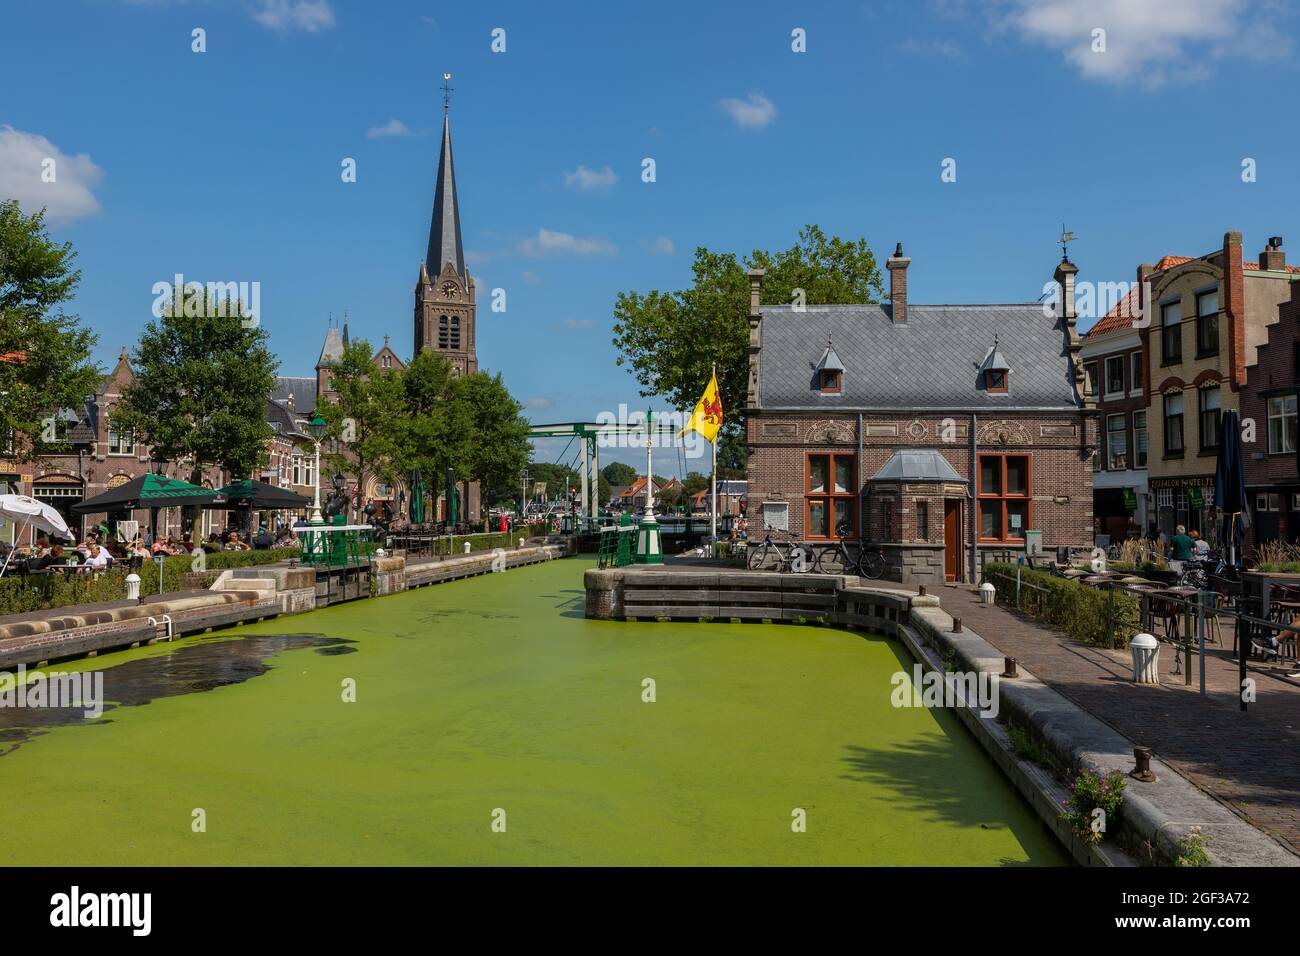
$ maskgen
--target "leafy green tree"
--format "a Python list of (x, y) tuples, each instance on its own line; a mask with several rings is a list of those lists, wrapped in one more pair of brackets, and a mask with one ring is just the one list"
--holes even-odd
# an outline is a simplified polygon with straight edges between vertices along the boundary
[(205, 468), (217, 465), (236, 477), (250, 476), (266, 461), (267, 444), (272, 432), (266, 420), (266, 403), (275, 381), (278, 363), (267, 347), (267, 333), (257, 324), (245, 323), (239, 303), (218, 302), (204, 292), (202, 308), (181, 311), (164, 306), (162, 315), (148, 323), (132, 355), (133, 381), (125, 387), (111, 418), (116, 427), (132, 429), (137, 440), (153, 447), (155, 456), (171, 460), (188, 459), (192, 464), (191, 481), (199, 482)]
[(403, 376), (399, 370), (380, 370), (374, 363), (374, 350), (366, 339), (357, 339), (346, 344), (338, 361), (330, 366), (331, 388), (337, 397), (321, 404), (317, 409), (328, 424), (324, 438), (328, 449), (325, 458), (331, 468), (339, 472), (354, 472), (363, 493), (371, 475), (391, 482), (398, 474), (402, 456), (402, 409), (405, 392)]
[(712, 486), (709, 477), (698, 472), (688, 472), (686, 479), (683, 482), (683, 492), (688, 497), (708, 488)]
[(72, 298), (81, 273), (72, 267), (76, 254), (69, 243), (57, 244), (48, 237), (44, 224), (44, 211), (25, 217), (15, 200), (0, 201), (0, 449), (4, 449), (14, 432), (31, 440), (14, 442), (13, 455), (21, 460), (31, 460), (50, 450), (42, 444), (43, 421), (60, 407), (80, 407), (96, 389), (102, 372), (89, 360), (97, 336), (81, 327), (79, 317), (64, 312), (60, 306)]
[[(875, 302), (883, 295), (883, 285), (877, 261), (864, 239), (827, 238), (818, 226), (810, 224), (800, 231), (799, 240), (788, 249), (775, 252), (756, 250), (742, 260), (733, 253), (719, 253), (698, 247), (693, 265), (694, 283), (690, 288), (673, 292), (620, 292), (615, 304), (614, 344), (619, 351), (618, 364), (630, 366), (642, 388), (641, 395), (667, 397), (674, 407), (684, 410), (694, 407), (709, 379), (711, 368), (715, 363), (725, 412), (724, 435), (732, 437), (726, 468), (743, 472), (744, 458), (740, 412), (746, 399), (749, 296), (748, 267), (766, 268), (763, 290), (763, 304), (791, 303), (796, 289), (803, 289), (805, 304)], [(723, 469), (723, 445), (719, 446), (719, 474)]]
[(637, 470), (631, 465), (621, 462), (614, 462), (601, 469), (601, 475), (610, 486), (624, 486), (632, 484), (638, 476)]
[(518, 475), (529, 457), (528, 423), (521, 414), (521, 406), (509, 393), (500, 377), (481, 372), (463, 376), (453, 375), (448, 361), (436, 352), (424, 350), (413, 359), (405, 372), (399, 459), (406, 468), (420, 467), (428, 488), (441, 488), (447, 468), (453, 468), (459, 480), (479, 480), (488, 505), (514, 500), (519, 486)]
[(457, 423), (463, 421), (467, 427), (459, 444), (462, 473), (487, 484), (499, 486), (517, 477), (529, 457), (529, 423), (522, 415), (522, 406), (509, 394), (500, 375), (479, 372), (454, 378), (450, 405)]

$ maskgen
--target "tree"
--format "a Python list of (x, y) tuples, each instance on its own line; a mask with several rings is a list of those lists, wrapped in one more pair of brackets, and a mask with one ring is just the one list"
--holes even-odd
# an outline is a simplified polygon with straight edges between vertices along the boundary
[(64, 312), (59, 306), (72, 298), (81, 273), (72, 267), (76, 254), (69, 243), (57, 244), (46, 235), (43, 211), (25, 217), (15, 200), (0, 201), (0, 449), (4, 449), (15, 432), (30, 438), (30, 442), (14, 441), (13, 456), (21, 460), (37, 459), (43, 450), (42, 434), (49, 434), (43, 423), (51, 413), (62, 407), (80, 407), (97, 388), (102, 372), (89, 358), (98, 337), (81, 327), (78, 316)]
[(204, 292), (200, 308), (163, 306), (162, 315), (148, 323), (132, 355), (133, 381), (127, 385), (111, 417), (115, 427), (134, 431), (137, 440), (153, 447), (155, 457), (168, 460), (188, 459), (192, 466), (191, 480), (198, 483), (206, 467), (216, 465), (239, 477), (249, 476), (266, 461), (267, 444), (272, 432), (266, 420), (267, 402), (279, 364), (267, 347), (265, 329), (245, 321), (240, 303), (219, 302)]
[(711, 487), (711, 483), (709, 477), (698, 472), (688, 472), (686, 479), (682, 482), (684, 495), (690, 496)]
[(401, 453), (401, 432), (404, 385), (401, 373), (396, 370), (379, 370), (374, 363), (374, 350), (367, 340), (359, 339), (346, 344), (338, 360), (330, 366), (331, 388), (336, 397), (321, 404), (317, 410), (327, 423), (324, 440), (332, 443), (326, 459), (331, 468), (342, 474), (350, 470), (356, 473), (360, 492), (364, 495), (368, 479), (373, 475), (390, 481), (395, 478)]
[[(799, 240), (790, 249), (774, 252), (755, 250), (741, 262), (734, 253), (715, 253), (702, 246), (695, 251), (693, 287), (675, 292), (620, 293), (615, 304), (614, 344), (620, 353), (617, 363), (629, 365), (642, 387), (641, 395), (666, 397), (676, 409), (693, 409), (708, 382), (711, 366), (716, 365), (725, 418), (724, 435), (732, 437), (727, 470), (744, 472), (743, 441), (734, 440), (741, 434), (741, 411), (747, 396), (749, 287), (746, 269), (752, 266), (767, 269), (763, 287), (763, 304), (791, 303), (796, 289), (803, 289), (805, 304), (874, 302), (883, 294), (883, 285), (876, 259), (864, 240), (828, 239), (817, 225), (809, 224), (799, 233)], [(719, 444), (719, 474), (723, 471), (724, 445)]]
[(403, 420), (399, 457), (408, 467), (420, 467), (428, 487), (440, 487), (448, 467), (454, 470), (459, 480), (479, 480), (488, 504), (514, 499), (520, 472), (528, 459), (528, 423), (521, 414), (522, 406), (509, 394), (500, 375), (492, 376), (484, 372), (461, 376), (453, 375), (447, 359), (434, 351), (423, 351), (412, 360), (404, 375), (402, 413), (399, 417)]
[(621, 462), (614, 462), (601, 469), (601, 476), (612, 486), (626, 486), (632, 484), (638, 476), (637, 470), (631, 465)]

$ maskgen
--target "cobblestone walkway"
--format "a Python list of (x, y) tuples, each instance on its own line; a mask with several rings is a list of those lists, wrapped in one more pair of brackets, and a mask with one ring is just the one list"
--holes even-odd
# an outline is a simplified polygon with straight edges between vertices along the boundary
[[(1224, 646), (1209, 645), (1206, 657), (1206, 697), (1201, 697), (1195, 654), (1191, 657), (1192, 684), (1185, 687), (1183, 674), (1173, 675), (1173, 647), (1162, 643), (1160, 656), (1161, 686), (1133, 685), (1131, 659), (1128, 649), (1110, 651), (1079, 643), (1013, 611), (979, 604), (975, 594), (964, 588), (939, 588), (942, 607), (1049, 685), (1132, 740), (1151, 746), (1157, 756), (1240, 816), (1300, 854), (1300, 685), (1254, 671), (1258, 698), (1243, 715), (1239, 709), (1236, 662), (1231, 659), (1232, 632), (1224, 627)], [(1291, 661), (1290, 672), (1300, 669)]]

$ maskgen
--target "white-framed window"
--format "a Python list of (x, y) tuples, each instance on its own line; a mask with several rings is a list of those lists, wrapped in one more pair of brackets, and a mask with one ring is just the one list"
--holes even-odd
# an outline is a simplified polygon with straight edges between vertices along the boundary
[(1256, 512), (1276, 512), (1280, 510), (1280, 495), (1276, 493), (1258, 493), (1256, 499)]
[(315, 486), (314, 456), (294, 455), (292, 459), (293, 484), (298, 485)]
[(1143, 351), (1139, 350), (1131, 353), (1131, 394), (1137, 394), (1141, 392), (1143, 385), (1144, 376), (1143, 372), (1144, 360), (1144, 356)]
[(135, 443), (133, 431), (129, 428), (120, 430), (110, 425), (108, 433), (108, 454), (113, 455), (133, 455), (135, 450)]
[(1182, 356), (1181, 325), (1182, 315), (1181, 300), (1166, 304), (1161, 307), (1161, 340), (1162, 362), (1165, 365), (1181, 364)]
[(1127, 415), (1121, 413), (1107, 416), (1107, 470), (1118, 471), (1126, 470), (1128, 466), (1127, 443)]
[(1125, 389), (1124, 372), (1125, 361), (1122, 355), (1108, 357), (1105, 361), (1105, 397), (1122, 397)]
[(1270, 454), (1295, 453), (1297, 442), (1297, 395), (1268, 398), (1267, 410), (1268, 414), (1268, 450)]

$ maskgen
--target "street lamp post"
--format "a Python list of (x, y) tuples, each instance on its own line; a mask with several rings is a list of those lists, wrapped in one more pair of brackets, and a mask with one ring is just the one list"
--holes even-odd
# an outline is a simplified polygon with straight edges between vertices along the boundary
[(315, 446), (313, 479), (314, 489), (314, 503), (310, 523), (317, 525), (324, 523), (320, 505), (320, 456), (321, 440), (328, 424), (317, 411), (306, 426)]

